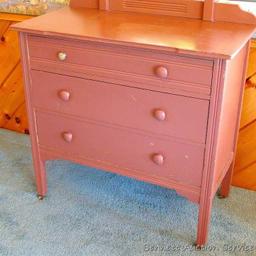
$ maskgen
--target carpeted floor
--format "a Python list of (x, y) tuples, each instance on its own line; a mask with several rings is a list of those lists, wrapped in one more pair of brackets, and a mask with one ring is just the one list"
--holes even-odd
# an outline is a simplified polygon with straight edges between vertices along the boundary
[(256, 255), (256, 193), (233, 187), (231, 195), (227, 200), (221, 200), (215, 197), (208, 246), (204, 251), (196, 251), (191, 245), (195, 239), (198, 209), (196, 205), (177, 195), (174, 191), (137, 181), (127, 178), (63, 161), (52, 161), (47, 164), (48, 174), (48, 196), (42, 201), (37, 200), (31, 160), (29, 137), (5, 130), (0, 130), (0, 256), (85, 256), (91, 256), (184, 255)]

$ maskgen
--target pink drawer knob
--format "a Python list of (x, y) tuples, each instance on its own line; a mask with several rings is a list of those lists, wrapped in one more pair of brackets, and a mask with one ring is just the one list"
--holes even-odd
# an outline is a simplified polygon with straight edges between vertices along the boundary
[(60, 90), (62, 91), (59, 91), (58, 96), (59, 94), (60, 99), (62, 99), (64, 101), (69, 101), (70, 97), (70, 92), (64, 90)]
[(158, 165), (159, 165), (159, 166), (164, 164), (164, 156), (161, 154), (154, 154), (152, 157), (153, 162)]
[(63, 132), (62, 135), (63, 139), (67, 142), (69, 143), (72, 142), (73, 136), (74, 135), (70, 132)]
[(155, 73), (159, 78), (167, 78), (168, 76), (168, 69), (166, 67), (162, 66), (158, 66), (157, 68), (156, 66)]
[(154, 116), (157, 120), (162, 121), (164, 121), (166, 118), (166, 112), (160, 109), (158, 109), (154, 111)]
[(64, 52), (58, 52), (58, 54), (57, 55), (59, 60), (62, 61), (66, 60), (67, 56), (68, 55)]

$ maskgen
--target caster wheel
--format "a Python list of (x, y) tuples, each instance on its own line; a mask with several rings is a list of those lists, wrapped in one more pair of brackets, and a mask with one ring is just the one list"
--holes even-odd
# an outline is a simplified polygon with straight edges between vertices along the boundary
[(201, 250), (204, 246), (203, 245), (199, 245), (196, 243), (194, 243), (195, 249), (197, 250)]
[(225, 199), (226, 197), (220, 194), (217, 195), (219, 199)]
[(41, 195), (37, 195), (37, 196), (39, 200), (43, 200), (44, 198), (45, 197)]

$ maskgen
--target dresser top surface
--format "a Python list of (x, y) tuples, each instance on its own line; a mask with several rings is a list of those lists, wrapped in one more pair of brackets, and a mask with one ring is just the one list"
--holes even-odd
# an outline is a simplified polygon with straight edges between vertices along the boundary
[(73, 9), (69, 7), (65, 7), (59, 10), (15, 24), (13, 28), (31, 33), (42, 34), (48, 36), (63, 36), (76, 39), (83, 39), (102, 42), (109, 42), (121, 45), (126, 45), (152, 49), (163, 49), (168, 51), (202, 56), (229, 59), (235, 56), (238, 51), (242, 48), (251, 37), (256, 29), (254, 25), (239, 24), (224, 22), (209, 22), (200, 20), (165, 16), (122, 12), (111, 12), (81, 8)]

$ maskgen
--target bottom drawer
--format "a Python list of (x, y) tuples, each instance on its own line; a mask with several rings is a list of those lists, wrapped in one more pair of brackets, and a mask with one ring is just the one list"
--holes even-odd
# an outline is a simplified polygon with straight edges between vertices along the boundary
[(197, 186), (201, 186), (201, 178), (203, 166), (204, 150), (203, 146), (187, 143), (183, 143), (161, 138), (149, 136), (124, 129), (111, 127), (69, 118), (63, 116), (41, 112), (36, 113), (37, 132), (40, 145), (60, 152), (63, 154), (73, 155), (82, 158), (97, 161), (115, 166), (121, 169), (127, 169), (142, 175), (173, 180), (186, 184)]

